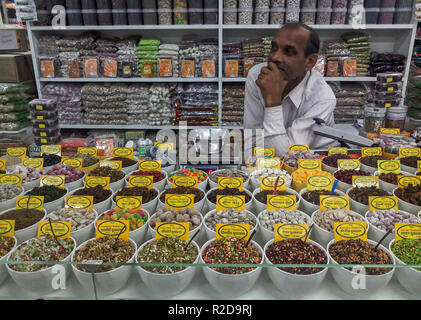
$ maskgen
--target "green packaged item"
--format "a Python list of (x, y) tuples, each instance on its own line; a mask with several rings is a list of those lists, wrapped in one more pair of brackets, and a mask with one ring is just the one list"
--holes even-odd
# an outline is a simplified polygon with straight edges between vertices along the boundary
[(412, 76), (408, 77), (408, 81), (415, 86), (420, 89), (421, 89), (421, 78), (417, 77), (410, 77)]
[(155, 39), (141, 39), (139, 43), (140, 46), (158, 46), (162, 43), (159, 40)]
[(28, 109), (28, 105), (27, 103), (17, 102), (13, 102), (15, 103), (1, 104), (0, 105), (0, 113), (7, 112), (14, 112), (27, 111)]
[(15, 113), (11, 112), (13, 113), (0, 113), (0, 122), (14, 122), (22, 120), (29, 117), (29, 112), (21, 112)]
[(348, 43), (349, 44), (363, 42), (368, 42), (368, 38), (366, 34), (359, 32), (349, 32), (342, 35), (342, 39)]
[(12, 93), (23, 93), (30, 88), (28, 87), (30, 86), (23, 85), (19, 85), (12, 83), (0, 83), (0, 95), (2, 95)]
[(15, 131), (19, 130), (23, 128), (28, 124), (30, 120), (28, 119), (24, 119), (16, 122), (0, 122), (0, 131)]
[(9, 94), (9, 93), (4, 95), (0, 95), (0, 104), (14, 103), (18, 102), (22, 103), (23, 102), (27, 102), (30, 100), (30, 96), (24, 93), (15, 93)]
[(142, 45), (138, 46), (137, 50), (140, 51), (140, 50), (143, 51), (154, 51), (158, 52), (159, 51), (159, 47), (158, 46), (150, 45)]

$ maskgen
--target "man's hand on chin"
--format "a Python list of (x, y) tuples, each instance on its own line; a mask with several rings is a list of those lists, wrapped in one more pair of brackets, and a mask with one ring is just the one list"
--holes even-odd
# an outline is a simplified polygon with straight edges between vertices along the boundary
[(256, 81), (257, 86), (260, 88), (263, 98), (265, 102), (265, 107), (268, 108), (277, 106), (281, 105), (283, 93), (285, 89), (288, 82), (284, 79), (279, 70), (274, 62), (269, 62), (267, 67), (263, 67)]

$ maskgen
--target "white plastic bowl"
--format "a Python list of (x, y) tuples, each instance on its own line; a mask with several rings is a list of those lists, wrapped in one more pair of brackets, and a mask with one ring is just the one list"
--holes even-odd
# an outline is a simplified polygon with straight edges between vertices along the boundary
[[(415, 175), (418, 169), (416, 168), (410, 167), (405, 165), (401, 163), (401, 170)], [(395, 158), (398, 159), (400, 158)]]
[[(37, 271), (29, 272), (24, 272), (16, 271), (12, 269), (7, 265), (6, 267), (11, 277), (16, 283), (17, 285), (25, 290), (36, 292), (38, 294), (44, 294), (49, 293), (55, 290), (52, 285), (54, 277), (58, 275), (52, 272), (53, 266)], [(65, 270), (65, 276), (67, 280), (70, 273), (70, 264), (65, 264), (61, 266), (63, 266)], [(69, 261), (74, 252), (74, 248), (68, 256), (61, 260), (62, 262)], [(11, 261), (11, 255), (22, 245), (30, 240), (30, 239), (15, 248), (10, 254), (7, 261)], [(72, 238), (75, 246), (76, 248), (76, 241)]]
[[(262, 249), (255, 241), (251, 240), (251, 244), (258, 249), (261, 254), (262, 258), (260, 264), (257, 264), (255, 269), (247, 273), (235, 275), (229, 274), (225, 274), (212, 269), (209, 267), (204, 267), (203, 271), (206, 278), (212, 287), (220, 294), (225, 297), (235, 297), (240, 296), (249, 291), (250, 291), (258, 279), (262, 271), (262, 268), (257, 266), (263, 264), (264, 260), (264, 254)], [(200, 262), (205, 263), (202, 258), (202, 254), (205, 250), (215, 239), (211, 239), (204, 244), (201, 248), (200, 252)]]
[[(256, 199), (256, 194), (260, 193), (260, 188), (257, 188), (253, 193), (253, 204), (251, 212), (252, 211), (256, 216), (262, 211), (267, 209), (267, 204), (261, 202)], [(296, 197), (296, 204), (297, 210), (300, 206), (301, 201), (300, 197), (299, 193), (298, 193), (293, 189), (287, 187), (286, 190), (289, 194), (297, 196)]]
[[(194, 203), (194, 210), (198, 211), (198, 212), (202, 213), (202, 210), (205, 203), (206, 195), (205, 191), (204, 191), (200, 189), (203, 193), (203, 197), (204, 196), (201, 200), (196, 203)], [(156, 207), (156, 210), (163, 208), (165, 205), (160, 199), (162, 194), (166, 191), (165, 190), (158, 194), (158, 203)], [(155, 211), (151, 211), (149, 212), (153, 212)]]
[[(353, 188), (349, 188), (346, 192), (346, 195), (350, 197), (349, 198), (350, 202), (350, 209), (355, 212), (359, 213), (360, 215), (364, 216), (367, 211), (369, 210), (369, 206), (358, 202), (351, 198), (349, 195), (349, 193), (352, 189)], [(390, 193), (389, 194), (390, 196)]]
[[(208, 196), (209, 195), (211, 191), (218, 189), (218, 187), (214, 187), (216, 188), (213, 188), (206, 193), (206, 200), (207, 210), (209, 211), (215, 209), (216, 209), (216, 203), (211, 203), (213, 202), (209, 201)], [(252, 206), (253, 202), (253, 200), (252, 202), (253, 197), (252, 193), (248, 190), (247, 189), (243, 189), (250, 197), (250, 201), (245, 203), (245, 208), (246, 210), (250, 210)]]
[[(277, 288), (279, 290), (289, 295), (293, 295), (298, 296), (305, 294), (310, 291), (317, 289), (323, 281), (328, 272), (328, 268), (320, 269), (317, 273), (305, 275), (289, 273), (278, 268), (272, 267), (268, 267), (267, 269), (269, 277)], [(271, 265), (273, 264), (269, 259), (266, 254), (268, 247), (274, 242), (274, 238), (266, 243), (264, 248), (265, 256), (265, 263)], [(327, 260), (326, 264), (329, 264), (329, 257), (325, 249), (321, 245), (314, 241), (309, 240), (310, 243), (316, 246), (323, 251), (325, 255)]]
[(31, 190), (36, 187), (39, 187), (40, 185), (40, 178), (37, 179), (26, 183), (21, 184), (23, 185), (22, 186), (24, 190), (24, 192), (26, 192)]
[(167, 174), (171, 172), (175, 171), (175, 167), (176, 165), (174, 164), (166, 167), (161, 167), (162, 172), (164, 172), (164, 170)]
[[(204, 223), (204, 219), (202, 215), (200, 215), (201, 221), (201, 223), (194, 229), (189, 231), (189, 239), (190, 239), (198, 232), (202, 232), (202, 230)], [(155, 238), (155, 228), (152, 228), (150, 224), (150, 219), (149, 219), (147, 224), (148, 226), (148, 233), (150, 237)], [(196, 240), (200, 238), (201, 235), (196, 236)], [(197, 211), (198, 210), (195, 210), (199, 213), (201, 213)]]
[[(260, 212), (257, 218), (259, 231), (260, 231), (261, 237), (262, 238), (264, 243), (266, 243), (271, 240), (274, 239), (275, 236), (274, 231), (272, 231), (264, 227), (260, 222), (260, 220), (261, 216), (267, 212), (267, 210), (264, 210)], [(308, 217), (308, 215), (303, 212), (299, 210), (296, 211), (299, 211), (307, 217), (310, 223), (309, 222), (309, 227), (314, 223), (312, 220), (312, 218)], [(309, 236), (310, 238), (313, 231), (314, 228), (311, 228)]]
[[(211, 230), (206, 224), (205, 222), (212, 213), (213, 215), (216, 211), (216, 209), (209, 211), (205, 216), (202, 223), (204, 228), (206, 232), (206, 236), (207, 240), (208, 240), (212, 239), (216, 237), (216, 231)], [(250, 214), (256, 219), (255, 222), (256, 222), (255, 227), (252, 228), (250, 224), (250, 234), (258, 227), (258, 223), (257, 219), (254, 214), (253, 215), (250, 211), (246, 210), (246, 212)]]
[[(417, 213), (421, 211), (421, 206), (417, 206), (415, 205), (402, 200), (398, 197), (397, 196), (398, 201), (398, 205), (399, 209), (410, 213), (416, 215), (417, 215)], [(397, 186), (393, 191), (393, 195), (395, 195), (395, 191), (399, 189)]]
[[(38, 222), (32, 225), (20, 230), (16, 230), (14, 231), (14, 235), (16, 238), (19, 244), (37, 236), (38, 228)], [(15, 210), (14, 209), (14, 207), (1, 212), (0, 213), (0, 219), (3, 214), (9, 211)], [(43, 211), (44, 215), (40, 220), (40, 221), (44, 220), (45, 216), (46, 216), (47, 212), (44, 207)]]
[[(150, 212), (155, 213), (157, 206), (158, 202), (159, 192), (156, 188), (152, 188), (157, 192), (158, 196), (157, 196), (153, 199), (150, 201), (146, 203), (142, 203), (142, 209), (150, 213)], [(116, 202), (114, 201), (114, 197), (116, 196), (118, 191), (114, 192), (112, 197), (111, 204), (111, 209), (115, 208), (116, 206)]]
[[(333, 239), (334, 239), (334, 233), (328, 231), (321, 227), (316, 223), (314, 219), (315, 217), (319, 212), (319, 210), (316, 210), (312, 215), (312, 220), (314, 224), (313, 231), (313, 239), (324, 247), (326, 247), (329, 242)], [(367, 220), (364, 216), (361, 216), (361, 220), (359, 221), (363, 221), (366, 222), (367, 228), (367, 233), (368, 233), (370, 229), (370, 225)], [(352, 210), (349, 210), (356, 214), (358, 214), (358, 213)]]
[[(356, 290), (351, 286), (355, 282), (356, 273), (346, 269), (347, 268), (341, 268), (335, 267), (330, 269), (333, 277), (339, 286), (347, 293), (351, 295), (359, 296), (364, 295), (369, 295), (384, 288), (389, 282), (392, 279), (395, 269), (393, 266), (388, 273), (381, 275), (365, 275), (365, 289)], [(381, 244), (378, 248), (386, 252), (391, 259), (394, 265), (396, 264), (395, 260), (392, 254)], [(327, 251), (329, 255), (331, 265), (332, 264), (339, 264), (330, 256), (329, 251), (330, 246), (335, 242), (332, 239), (327, 246)], [(367, 241), (373, 245), (377, 245), (376, 242), (368, 239)]]
[[(164, 174), (164, 178), (160, 181), (155, 183), (153, 183), (153, 187), (159, 191), (157, 192), (162, 192), (165, 188), (167, 182), (168, 176), (167, 172), (163, 171), (160, 171)], [(131, 173), (126, 175), (126, 176), (124, 179), (125, 183), (123, 184), (126, 186), (128, 186), (128, 180), (131, 175), (134, 175), (132, 174), (138, 171), (135, 171)], [(121, 189), (120, 187), (119, 189)]]
[(15, 207), (18, 196), (22, 196), (24, 194), (24, 190), (21, 186), (21, 193), (19, 194), (15, 197), (5, 201), (1, 202), (0, 203), (0, 212), (6, 210), (8, 210)]
[[(144, 225), (139, 228), (129, 232), (129, 238), (132, 240), (138, 245), (142, 242), (146, 233), (148, 227), (147, 224), (149, 223), (145, 223)], [(108, 211), (101, 214), (95, 219), (93, 226), (93, 228), (96, 234), (96, 229), (97, 221), (102, 219), (102, 216), (109, 211), (108, 209)], [(147, 221), (149, 221), (150, 217), (150, 215), (148, 211), (142, 208), (142, 210), (146, 213), (148, 218)]]
[[(218, 183), (216, 183), (209, 178), (209, 185), (211, 189), (216, 188), (218, 185)], [(248, 189), (250, 181), (250, 177), (247, 177), (249, 178), (245, 181), (243, 181), (243, 187), (244, 189)], [(224, 170), (225, 169), (221, 169), (213, 172), (211, 174), (216, 172)], [(243, 173), (247, 174), (247, 176), (249, 175), (245, 172)], [(241, 171), (239, 170), (233, 170), (236, 171)]]
[(323, 163), (323, 160), (322, 163), (322, 171), (325, 171), (331, 173), (333, 175), (336, 170), (337, 172), (338, 168), (336, 167), (332, 167), (327, 165)]
[(372, 175), (377, 171), (377, 167), (371, 167), (361, 162), (361, 158), (362, 158), (361, 156), (358, 160), (360, 161), (360, 170), (368, 172), (372, 173), (370, 174)]
[[(7, 270), (6, 265), (5, 263), (0, 263), (0, 284), (1, 284), (5, 281), (9, 274)], [(13, 237), (14, 241), (15, 241), (14, 245), (10, 251), (7, 254), (0, 258), (0, 262), (3, 262), (7, 261), (12, 251), (14, 251), (18, 244), (16, 237)]]
[[(104, 272), (100, 272), (94, 273), (95, 277), (96, 286), (98, 293), (102, 296), (111, 294), (119, 290), (124, 287), (131, 275), (132, 266), (127, 266), (123, 265), (112, 270)], [(82, 271), (76, 268), (76, 266), (72, 264), (72, 268), (75, 275), (77, 279), (84, 289), (90, 292), (93, 292), (92, 275), (88, 272)], [(74, 256), (77, 251), (84, 245), (90, 241), (96, 240), (94, 239), (89, 239), (77, 247), (71, 256), (71, 261), (74, 262)], [(133, 263), (136, 254), (137, 248), (136, 244), (133, 240), (129, 239), (134, 247), (135, 251), (132, 257), (125, 263)]]
[[(126, 167), (122, 167), (122, 170), (126, 175), (133, 172), (137, 170), (139, 165), (139, 160), (138, 158), (134, 156), (133, 159), (134, 160), (138, 162), (130, 166)], [(110, 161), (112, 161), (113, 157), (105, 159), (105, 160)]]
[(70, 192), (76, 189), (80, 188), (84, 186), (84, 179), (86, 175), (84, 172), (84, 175), (79, 179), (75, 181), (70, 183), (66, 183), (65, 185), (66, 189)]
[[(198, 184), (198, 188), (202, 190), (202, 191), (206, 191), (206, 190), (208, 183), (209, 178), (208, 174), (205, 171), (201, 170), (204, 172), (206, 176), (206, 180), (199, 183)], [(172, 181), (171, 183), (168, 177), (167, 180), (167, 185), (170, 189), (172, 186)], [(174, 171), (170, 173), (174, 173), (179, 171)], [(168, 174), (167, 176), (169, 176)]]
[[(98, 213), (96, 214), (101, 214), (104, 212), (109, 210), (111, 206), (112, 197), (113, 198), (115, 193), (110, 189), (109, 189), (112, 193), (110, 197), (109, 197), (105, 200), (101, 202), (97, 203), (93, 205), (93, 209)], [(76, 189), (69, 194), (72, 195), (76, 192), (76, 191), (81, 190), (86, 188), (83, 187), (81, 188)]]
[[(393, 193), (393, 190), (398, 186), (384, 181), (379, 178), (379, 183), (380, 189), (382, 189), (390, 193)], [(413, 176), (413, 174), (406, 172), (401, 171), (401, 174), (411, 176)], [(378, 171), (375, 171), (374, 176), (379, 176), (379, 175)]]
[[(403, 268), (396, 268), (395, 274), (398, 280), (403, 287), (408, 291), (413, 294), (417, 296), (421, 296), (421, 271), (417, 270), (414, 268), (405, 267)], [(396, 264), (403, 265), (408, 265), (402, 261), (394, 254), (392, 250), (392, 246), (396, 239), (392, 239), (392, 240), (389, 244), (389, 250), (395, 259)]]
[[(188, 267), (183, 270), (169, 274), (164, 274), (154, 273), (146, 270), (140, 266), (136, 266), (136, 270), (147, 288), (148, 293), (156, 297), (169, 297), (177, 295), (185, 289), (192, 281), (196, 273), (197, 267)], [(138, 250), (135, 257), (136, 263), (139, 263), (138, 258), (139, 253), (146, 245), (155, 240), (156, 239), (151, 239), (143, 244)], [(195, 246), (197, 250), (197, 257), (193, 263), (199, 263), (200, 248), (194, 240), (189, 246)]]
[[(300, 203), (299, 210), (300, 210), (311, 216), (313, 212), (319, 210), (320, 206), (314, 204), (306, 200), (303, 196), (304, 193), (307, 192), (307, 188), (305, 188), (301, 190), (299, 194)], [(335, 190), (335, 195), (342, 196), (346, 196), (346, 195), (343, 191), (336, 189)]]

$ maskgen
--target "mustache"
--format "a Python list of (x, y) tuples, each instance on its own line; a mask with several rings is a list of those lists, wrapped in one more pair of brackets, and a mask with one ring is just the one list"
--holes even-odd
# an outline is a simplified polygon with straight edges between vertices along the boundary
[(269, 58), (269, 62), (271, 62), (275, 63), (275, 64), (280, 71), (286, 72), (286, 70), (283, 65), (270, 59)]

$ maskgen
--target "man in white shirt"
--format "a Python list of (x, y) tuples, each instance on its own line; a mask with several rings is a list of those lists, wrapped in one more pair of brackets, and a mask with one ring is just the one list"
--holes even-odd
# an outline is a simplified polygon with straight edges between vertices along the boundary
[(276, 156), (282, 157), (287, 154), (289, 145), (294, 144), (308, 144), (311, 149), (324, 149), (337, 143), (331, 139), (315, 135), (313, 131), (314, 118), (322, 118), (328, 126), (333, 126), (334, 122), (333, 112), (336, 105), (336, 99), (334, 93), (318, 71), (313, 69), (317, 61), (320, 44), (319, 36), (315, 30), (302, 23), (291, 23), (283, 26), (278, 32), (272, 43), (272, 47), (268, 59), (268, 63), (259, 64), (250, 69), (246, 82), (245, 91), (244, 129), (264, 129), (264, 148), (275, 148)]

